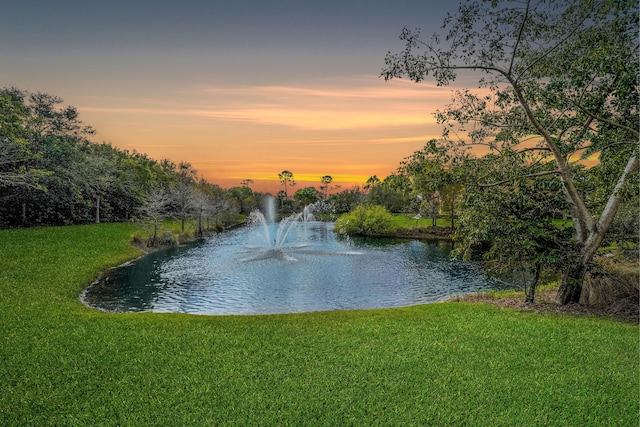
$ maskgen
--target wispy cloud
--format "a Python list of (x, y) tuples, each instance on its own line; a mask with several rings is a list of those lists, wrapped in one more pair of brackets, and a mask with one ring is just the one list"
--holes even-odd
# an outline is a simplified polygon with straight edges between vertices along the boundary
[(407, 80), (399, 80), (385, 81), (375, 76), (355, 76), (355, 77), (336, 79), (323, 79), (288, 85), (238, 86), (215, 85), (195, 89), (213, 95), (224, 95), (266, 97), (281, 99), (290, 97), (299, 98), (299, 97), (325, 99), (399, 99), (404, 100), (419, 99), (424, 100), (425, 97), (449, 97), (451, 89), (427, 83), (416, 84)]
[(215, 105), (205, 110), (204, 114), (210, 117), (228, 120), (246, 121), (266, 125), (275, 125), (310, 130), (377, 129), (377, 128), (422, 125), (435, 122), (427, 110), (427, 105), (436, 98), (449, 99), (450, 90), (428, 85), (420, 86), (404, 81), (387, 82), (371, 76), (365, 76), (343, 80), (324, 80), (292, 85), (231, 87), (221, 86), (211, 86), (201, 89), (203, 94), (216, 100), (232, 99), (222, 108)]
[(417, 85), (403, 80), (387, 82), (372, 76), (365, 76), (338, 81), (330, 80), (311, 81), (304, 84), (269, 86), (214, 85), (197, 87), (183, 92), (169, 104), (165, 101), (148, 99), (126, 100), (126, 108), (114, 102), (107, 105), (89, 101), (87, 105), (81, 107), (83, 111), (132, 115), (188, 117), (225, 121), (253, 123), (259, 125), (280, 126), (303, 130), (334, 130), (391, 128), (426, 125), (434, 122), (429, 106), (436, 100), (446, 102), (450, 97), (450, 90), (430, 85)]

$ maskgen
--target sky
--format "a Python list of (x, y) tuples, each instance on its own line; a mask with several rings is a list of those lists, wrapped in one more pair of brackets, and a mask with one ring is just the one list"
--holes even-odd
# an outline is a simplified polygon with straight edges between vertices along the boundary
[(398, 37), (403, 27), (420, 28), (426, 35), (437, 31), (447, 12), (455, 12), (455, 3), (423, 0), (326, 0), (311, 1), (269, 0), (93, 1), (79, 0), (9, 0), (0, 15), (0, 85), (56, 95), (77, 108), (84, 123), (97, 129), (94, 142), (107, 142), (118, 148), (144, 153), (157, 160), (188, 161), (202, 177), (225, 188), (240, 185), (241, 180), (252, 179), (254, 190), (276, 193), (281, 188), (277, 174), (285, 169), (293, 172), (298, 187), (319, 186), (321, 176), (332, 175), (335, 190), (361, 185), (372, 175), (384, 178), (395, 171), (401, 160), (422, 147), (426, 141), (441, 134), (432, 114), (451, 100), (452, 87), (437, 87), (431, 82), (417, 84), (404, 79), (386, 82), (380, 76), (387, 51), (398, 52), (405, 46)]

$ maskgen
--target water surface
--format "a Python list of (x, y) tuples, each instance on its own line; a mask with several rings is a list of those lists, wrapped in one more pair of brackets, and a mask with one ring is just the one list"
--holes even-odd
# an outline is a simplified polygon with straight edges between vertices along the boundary
[(477, 263), (450, 261), (451, 243), (410, 240), (343, 238), (331, 232), (333, 224), (320, 222), (298, 222), (293, 225), (286, 244), (278, 243), (279, 249), (260, 244), (256, 228), (245, 227), (223, 233), (202, 242), (155, 253), (111, 271), (87, 290), (83, 298), (88, 305), (104, 310), (124, 312), (148, 311), (205, 314), (260, 314), (396, 307), (436, 302), (451, 295), (496, 288), (502, 285), (485, 278)]

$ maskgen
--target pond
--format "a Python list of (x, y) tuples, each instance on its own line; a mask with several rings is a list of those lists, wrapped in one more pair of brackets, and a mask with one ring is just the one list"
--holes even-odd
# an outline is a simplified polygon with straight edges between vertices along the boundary
[[(103, 310), (119, 312), (167, 312), (222, 315), (268, 314), (409, 306), (440, 301), (452, 295), (498, 288), (504, 285), (486, 278), (477, 263), (450, 261), (451, 242), (428, 242), (415, 240), (347, 238), (334, 234), (332, 223), (296, 221), (286, 225), (286, 233), (276, 224), (240, 228), (225, 232), (197, 243), (154, 253), (110, 271), (85, 291), (82, 298), (87, 305)], [(272, 236), (277, 236), (283, 240), (273, 242)]]

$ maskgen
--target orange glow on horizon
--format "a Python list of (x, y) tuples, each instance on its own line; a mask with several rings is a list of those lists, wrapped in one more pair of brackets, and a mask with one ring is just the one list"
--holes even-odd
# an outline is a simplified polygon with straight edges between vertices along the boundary
[(310, 82), (275, 86), (214, 85), (188, 87), (171, 97), (123, 99), (119, 97), (85, 98), (78, 108), (84, 119), (98, 130), (97, 138), (109, 141), (120, 148), (143, 153), (156, 160), (168, 159), (176, 163), (183, 161), (190, 162), (203, 178), (224, 188), (237, 186), (245, 179), (252, 179), (256, 190), (277, 193), (281, 187), (277, 175), (283, 170), (291, 170), (298, 185), (320, 187), (320, 177), (330, 174), (334, 180), (334, 187), (349, 188), (363, 185), (370, 176), (375, 175), (384, 178), (396, 170), (401, 160), (423, 147), (425, 142), (439, 135), (441, 129), (432, 116), (433, 104), (444, 105), (451, 97), (451, 89), (399, 80), (387, 82), (375, 76), (353, 76), (344, 78), (318, 79)]

